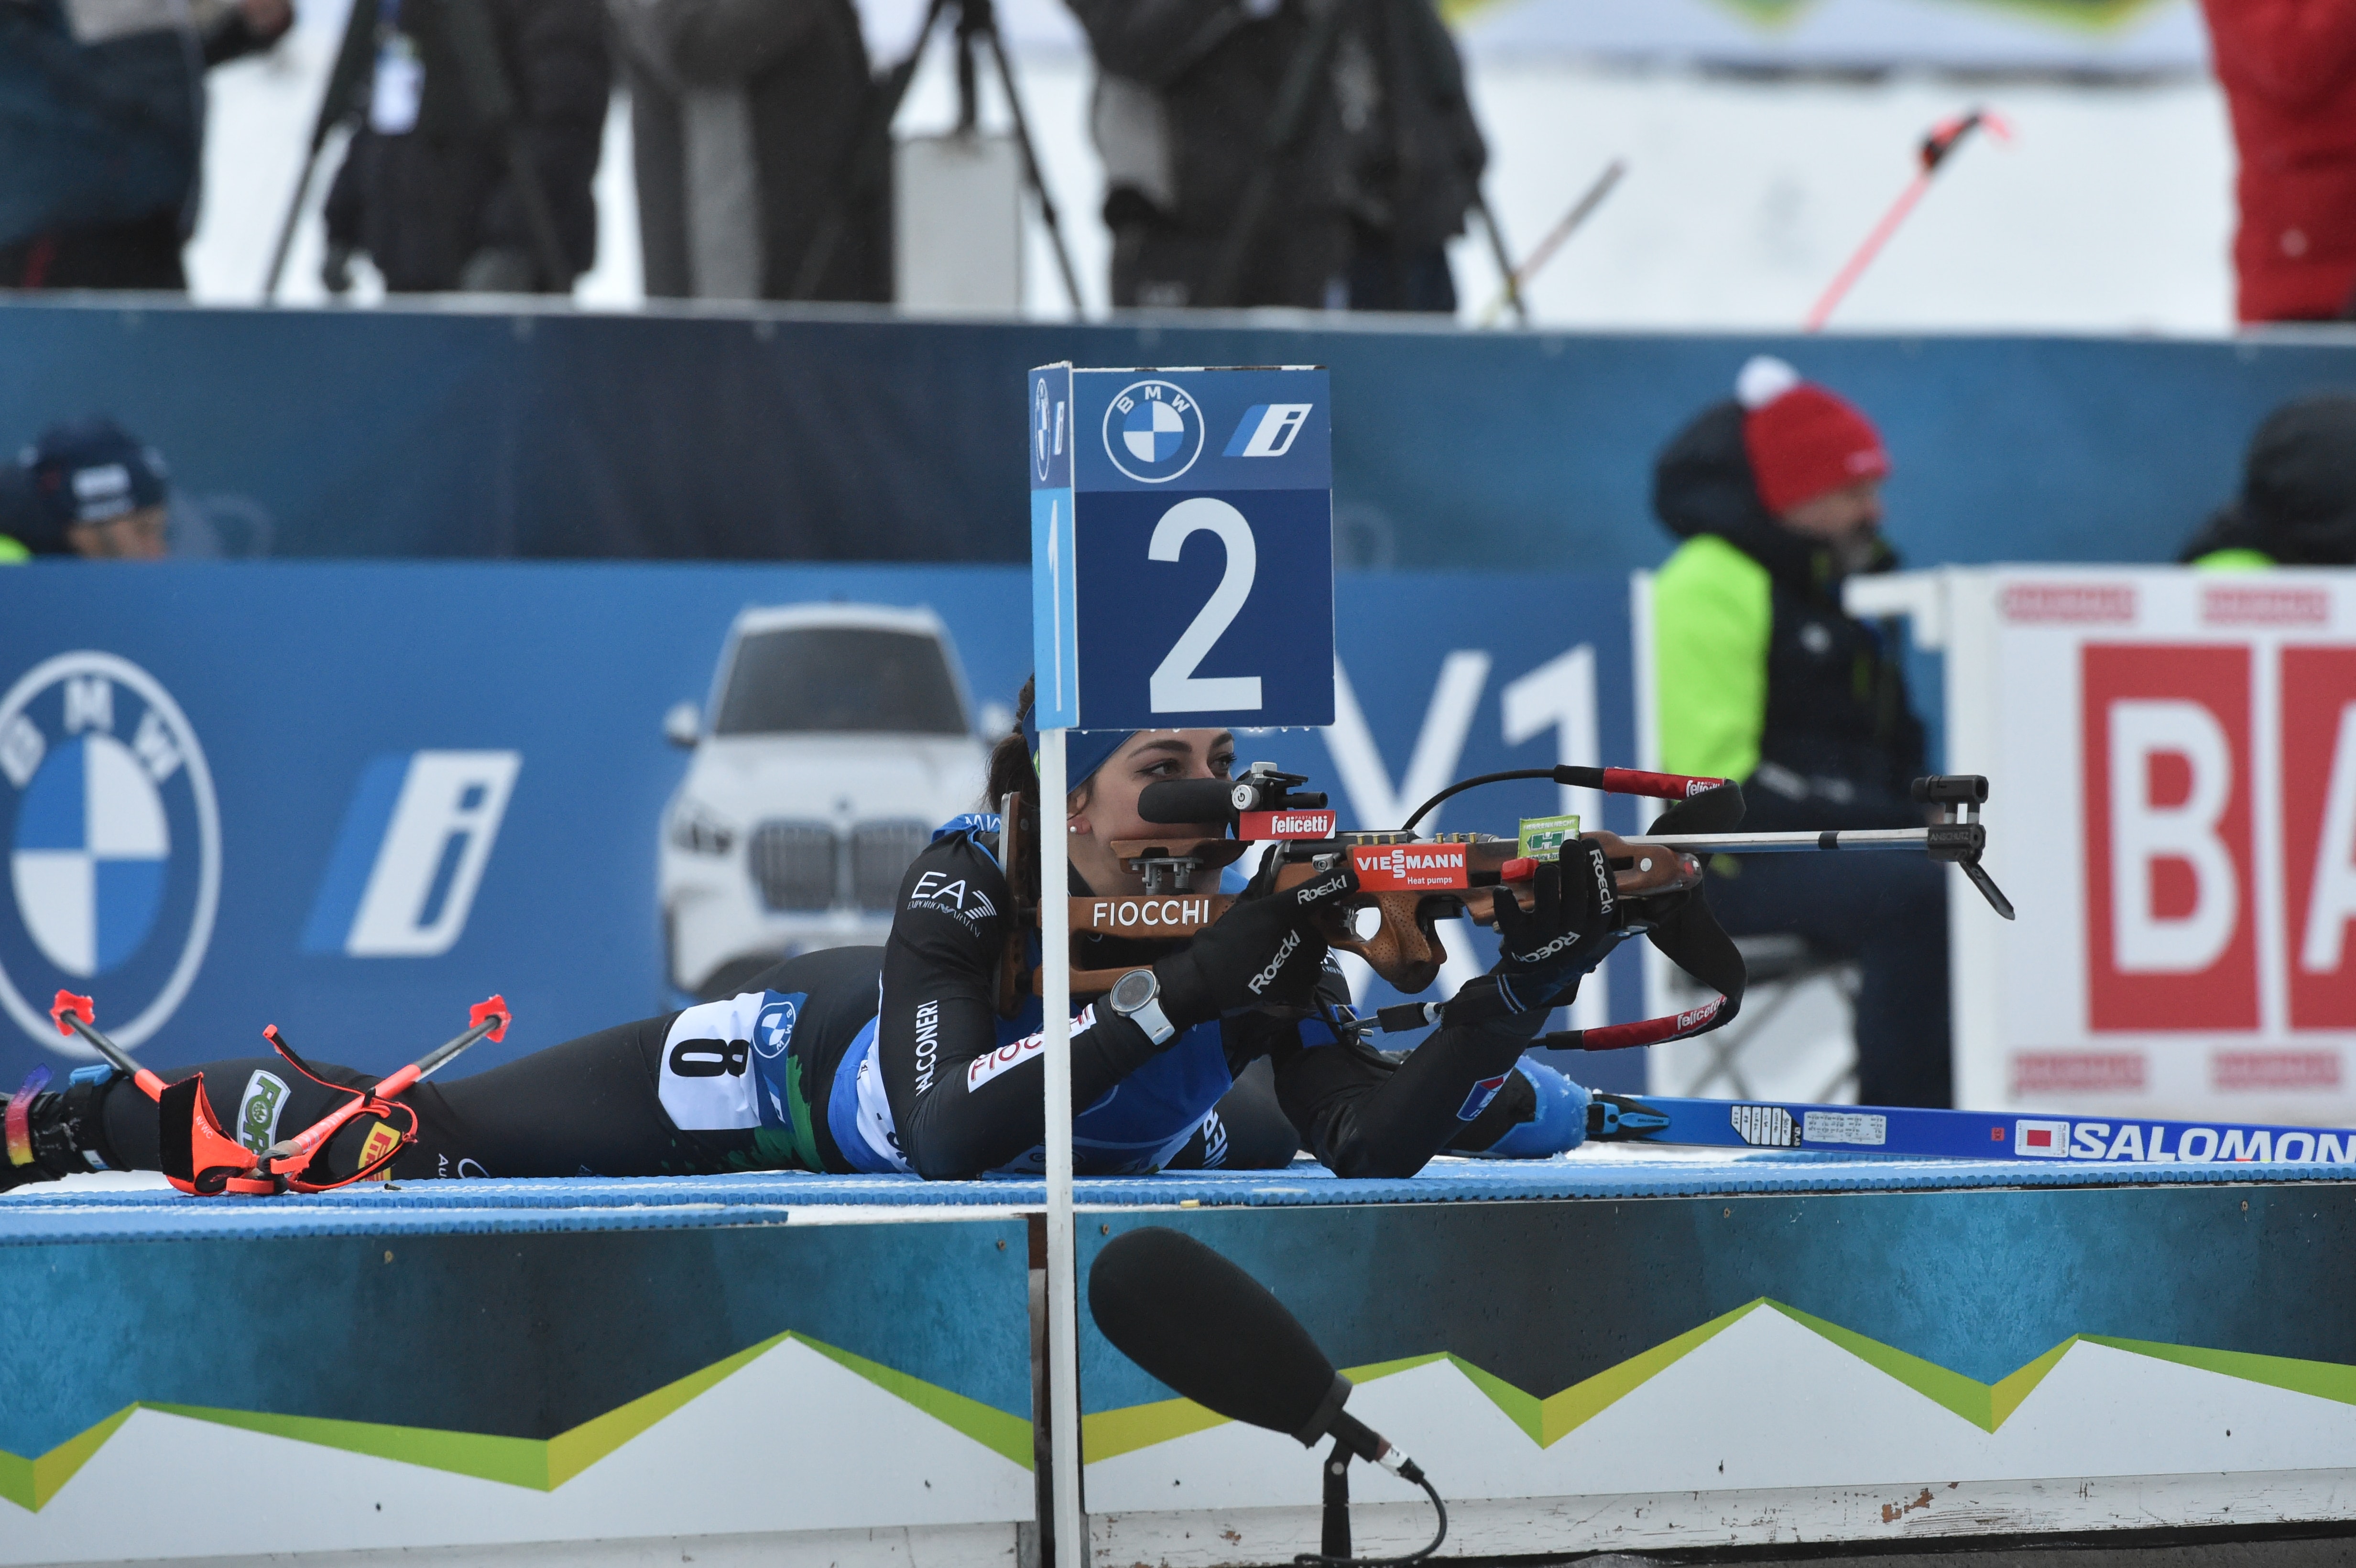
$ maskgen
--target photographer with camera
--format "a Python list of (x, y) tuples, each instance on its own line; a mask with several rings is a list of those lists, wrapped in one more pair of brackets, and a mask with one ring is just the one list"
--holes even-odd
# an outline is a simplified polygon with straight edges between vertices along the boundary
[[(418, 1139), (392, 1163), (394, 1177), (689, 1174), (749, 1168), (913, 1173), (936, 1179), (1041, 1169), (1044, 1067), (1042, 1005), (1031, 986), (1040, 939), (1018, 915), (1036, 900), (1036, 848), (1002, 859), (1010, 837), (998, 816), (975, 814), (948, 824), (907, 870), (887, 946), (809, 952), (778, 964), (738, 996), (603, 1030), (449, 1084), (419, 1083), (398, 1097), (418, 1115)], [(1601, 849), (1584, 842), (1566, 871), (1548, 865), (1526, 912), (1508, 894), (1494, 903), (1505, 955), (1454, 1000), (1433, 1034), (1402, 1059), (1360, 1044), (1320, 925), (1357, 890), (1346, 868), (1280, 891), (1271, 873), (1191, 941), (1086, 937), (1089, 965), (1132, 970), (1076, 1019), (1071, 1047), (1076, 1169), (1095, 1175), (1288, 1163), (1301, 1143), (1342, 1177), (1409, 1177), (1444, 1148), (1511, 1157), (1554, 1154), (1584, 1139), (1587, 1093), (1521, 1053), (1621, 933)], [(1069, 846), (1073, 893), (1146, 891), (1112, 846), (1169, 830), (1141, 819), (1138, 796), (1157, 780), (1227, 778), (1234, 743), (1226, 731), (1080, 732), (1072, 738)], [(156, 1104), (119, 1076), (31, 1096), (23, 1161), (0, 1167), (0, 1188), (90, 1168), (157, 1168), (161, 1147)], [(991, 758), (990, 797), (1037, 811), (1034, 736), (1027, 728), (1001, 739)], [(204, 1089), (223, 1125), (234, 1127), (253, 1073), (286, 1072), (277, 1058), (209, 1063)], [(307, 1127), (340, 1102), (336, 1089), (296, 1077), (273, 1129)], [(380, 1122), (363, 1115), (335, 1135), (326, 1158), (359, 1170)], [(371, 1075), (319, 1067), (329, 1083), (364, 1088)]]
[(1090, 123), (1108, 176), (1103, 218), (1113, 237), (1111, 295), (1116, 306), (1258, 306), (1453, 312), (1457, 300), (1444, 250), (1477, 200), (1486, 149), (1471, 112), (1456, 47), (1429, 0), (1387, 0), (1355, 7), (1335, 0), (1071, 0), (1099, 69)]

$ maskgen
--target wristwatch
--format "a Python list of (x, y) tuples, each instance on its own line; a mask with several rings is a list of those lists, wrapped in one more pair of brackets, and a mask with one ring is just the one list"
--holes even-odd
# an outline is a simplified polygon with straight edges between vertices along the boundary
[(1150, 967), (1130, 970), (1120, 976), (1107, 997), (1113, 1012), (1133, 1020), (1143, 1029), (1151, 1043), (1158, 1047), (1167, 1043), (1178, 1032), (1160, 1005), (1161, 988), (1157, 976)]

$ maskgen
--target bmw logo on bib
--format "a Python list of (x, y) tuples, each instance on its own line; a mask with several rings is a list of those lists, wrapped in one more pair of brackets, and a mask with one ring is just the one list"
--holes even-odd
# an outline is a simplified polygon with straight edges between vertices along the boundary
[(1179, 478), (1192, 467), (1204, 447), (1205, 428), (1201, 408), (1183, 388), (1163, 379), (1136, 381), (1114, 396), (1107, 409), (1104, 424), (1105, 447), (1116, 468), (1133, 480), (1151, 485)]
[(65, 1055), (88, 1056), (87, 1048), (59, 1037), (47, 1016), (48, 999), (60, 988), (95, 995), (102, 1023), (119, 1043), (134, 1048), (150, 1038), (183, 999), (204, 957), (217, 906), (220, 871), (220, 825), (212, 782), (196, 735), (170, 694), (144, 669), (110, 653), (77, 652), (50, 658), (17, 680), (0, 699), (0, 833), (9, 850), (5, 896), (0, 896), (0, 1006), (36, 1040)]

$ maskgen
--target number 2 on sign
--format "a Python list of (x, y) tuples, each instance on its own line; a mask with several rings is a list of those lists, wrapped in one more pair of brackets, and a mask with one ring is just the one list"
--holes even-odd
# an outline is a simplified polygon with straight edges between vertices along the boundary
[(1185, 539), (1197, 531), (1212, 532), (1226, 549), (1226, 568), (1215, 591), (1149, 677), (1149, 701), (1155, 713), (1261, 709), (1261, 680), (1258, 676), (1207, 677), (1194, 673), (1242, 610), (1254, 585), (1258, 552), (1249, 523), (1234, 506), (1209, 496), (1194, 496), (1175, 505), (1158, 522), (1149, 543), (1149, 560), (1173, 563), (1179, 560)]

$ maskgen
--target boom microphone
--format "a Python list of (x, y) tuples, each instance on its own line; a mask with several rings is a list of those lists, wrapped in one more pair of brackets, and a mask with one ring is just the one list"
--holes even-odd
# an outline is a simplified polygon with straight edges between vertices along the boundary
[(1308, 1447), (1330, 1435), (1353, 1453), (1430, 1489), (1418, 1465), (1342, 1409), (1352, 1387), (1291, 1314), (1259, 1282), (1206, 1245), (1172, 1229), (1149, 1227), (1128, 1232), (1104, 1247), (1089, 1274), (1089, 1308), (1104, 1336), (1142, 1369), (1183, 1396), (1222, 1416), (1289, 1435)]

